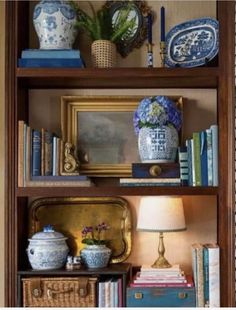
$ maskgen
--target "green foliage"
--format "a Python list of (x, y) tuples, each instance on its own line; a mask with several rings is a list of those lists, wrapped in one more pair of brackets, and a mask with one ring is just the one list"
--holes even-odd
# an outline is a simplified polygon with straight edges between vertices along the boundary
[(92, 14), (92, 17), (83, 11), (75, 1), (70, 1), (71, 6), (76, 10), (77, 14), (77, 22), (76, 26), (80, 29), (85, 30), (89, 35), (93, 41), (98, 40), (108, 40), (116, 44), (120, 42), (123, 38), (129, 36), (134, 30), (136, 25), (135, 21), (135, 17), (129, 20), (128, 19), (129, 14), (132, 9), (132, 4), (129, 4), (120, 9), (118, 13), (115, 21), (113, 26), (111, 15), (108, 8), (104, 6), (96, 12), (92, 4), (89, 3)]

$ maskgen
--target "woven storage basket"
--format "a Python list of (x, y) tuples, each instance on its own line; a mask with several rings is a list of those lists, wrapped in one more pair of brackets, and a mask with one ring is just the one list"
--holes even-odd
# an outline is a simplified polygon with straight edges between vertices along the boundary
[(22, 279), (23, 283), (23, 306), (26, 307), (96, 307), (96, 278), (83, 277), (69, 278), (41, 278), (35, 277), (33, 278), (26, 278)]
[(94, 67), (105, 68), (111, 67), (115, 67), (116, 65), (116, 45), (113, 43), (107, 40), (97, 40), (93, 42), (91, 47), (92, 61)]

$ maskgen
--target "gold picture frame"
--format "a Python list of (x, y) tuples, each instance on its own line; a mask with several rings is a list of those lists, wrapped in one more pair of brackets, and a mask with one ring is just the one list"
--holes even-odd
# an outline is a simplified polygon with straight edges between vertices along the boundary
[[(133, 114), (139, 103), (145, 96), (61, 96), (61, 119), (62, 139), (71, 143), (77, 147), (77, 152), (82, 154), (79, 159), (80, 163), (79, 173), (90, 176), (109, 177), (127, 177), (131, 176), (131, 166), (132, 162), (139, 162), (137, 139), (134, 132), (133, 123)], [(94, 162), (87, 157), (92, 158), (87, 152), (88, 146), (85, 152), (79, 148), (83, 143), (89, 145), (91, 140), (95, 140), (96, 147), (93, 146), (93, 151), (89, 151), (95, 155), (97, 161), (100, 153), (100, 158), (104, 162)], [(170, 98), (176, 102), (178, 108), (183, 112), (183, 97), (177, 96), (170, 96)], [(105, 131), (103, 141), (101, 141), (101, 136), (98, 129)], [(113, 146), (108, 149), (105, 139)], [(87, 131), (82, 129), (82, 123), (86, 127)], [(118, 140), (122, 137), (126, 137), (122, 141)], [(108, 163), (108, 159), (115, 161)], [(113, 127), (109, 129), (109, 123)], [(131, 162), (124, 162), (129, 159)], [(113, 136), (109, 133), (113, 131)], [(182, 131), (179, 135), (182, 136)]]
[(37, 232), (42, 231), (44, 226), (49, 224), (53, 225), (55, 231), (61, 232), (67, 238), (67, 243), (69, 247), (71, 255), (80, 255), (80, 250), (85, 246), (82, 243), (82, 231), (84, 226), (95, 226), (103, 222), (110, 226), (110, 229), (106, 231), (105, 239), (108, 240), (108, 245), (112, 250), (111, 263), (120, 263), (127, 259), (131, 252), (132, 241), (131, 237), (132, 225), (131, 211), (128, 202), (124, 199), (120, 197), (110, 197), (93, 197), (45, 198), (40, 198), (33, 201), (29, 208), (29, 237), (30, 237)]

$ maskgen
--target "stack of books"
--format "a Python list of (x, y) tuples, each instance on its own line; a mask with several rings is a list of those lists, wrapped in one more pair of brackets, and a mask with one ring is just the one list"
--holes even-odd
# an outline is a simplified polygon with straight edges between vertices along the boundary
[(98, 306), (99, 308), (110, 307), (115, 308), (119, 307), (123, 307), (122, 292), (122, 279), (120, 278), (108, 278), (107, 280), (99, 282), (98, 291)]
[(194, 132), (191, 139), (186, 140), (186, 147), (179, 148), (179, 156), (181, 171), (181, 177), (182, 181), (186, 182), (188, 186), (218, 186), (218, 126), (213, 124), (210, 128), (200, 132)]
[(92, 184), (89, 178), (85, 176), (75, 175), (68, 176), (64, 175), (61, 175), (64, 155), (64, 142), (51, 132), (44, 129), (38, 130), (34, 130), (23, 121), (19, 121), (18, 126), (18, 187), (35, 186), (91, 186)]
[(197, 307), (205, 307), (216, 308), (220, 307), (220, 267), (219, 260), (220, 262), (219, 247), (217, 244), (203, 244), (197, 243), (192, 245), (192, 259), (194, 279), (196, 290), (196, 303)]
[(182, 271), (179, 265), (173, 265), (172, 267), (168, 268), (152, 268), (154, 267), (144, 265), (143, 267), (142, 265), (140, 272), (137, 273), (132, 282), (130, 285), (132, 287), (193, 287), (193, 280), (191, 276), (189, 275), (185, 275), (183, 269)]
[(79, 50), (70, 49), (66, 50), (53, 50), (33, 49), (22, 50), (21, 58), (18, 61), (18, 67), (35, 67), (44, 68), (42, 67), (48, 68), (52, 67), (57, 68), (63, 67), (74, 68), (85, 68), (84, 63)]

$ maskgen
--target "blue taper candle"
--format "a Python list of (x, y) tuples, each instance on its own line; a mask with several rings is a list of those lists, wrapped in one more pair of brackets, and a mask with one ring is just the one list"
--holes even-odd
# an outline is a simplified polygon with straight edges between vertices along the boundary
[(165, 8), (163, 7), (161, 7), (161, 41), (165, 41)]
[(148, 43), (151, 44), (152, 44), (152, 15), (150, 12), (147, 17), (148, 21), (147, 19), (148, 23)]

